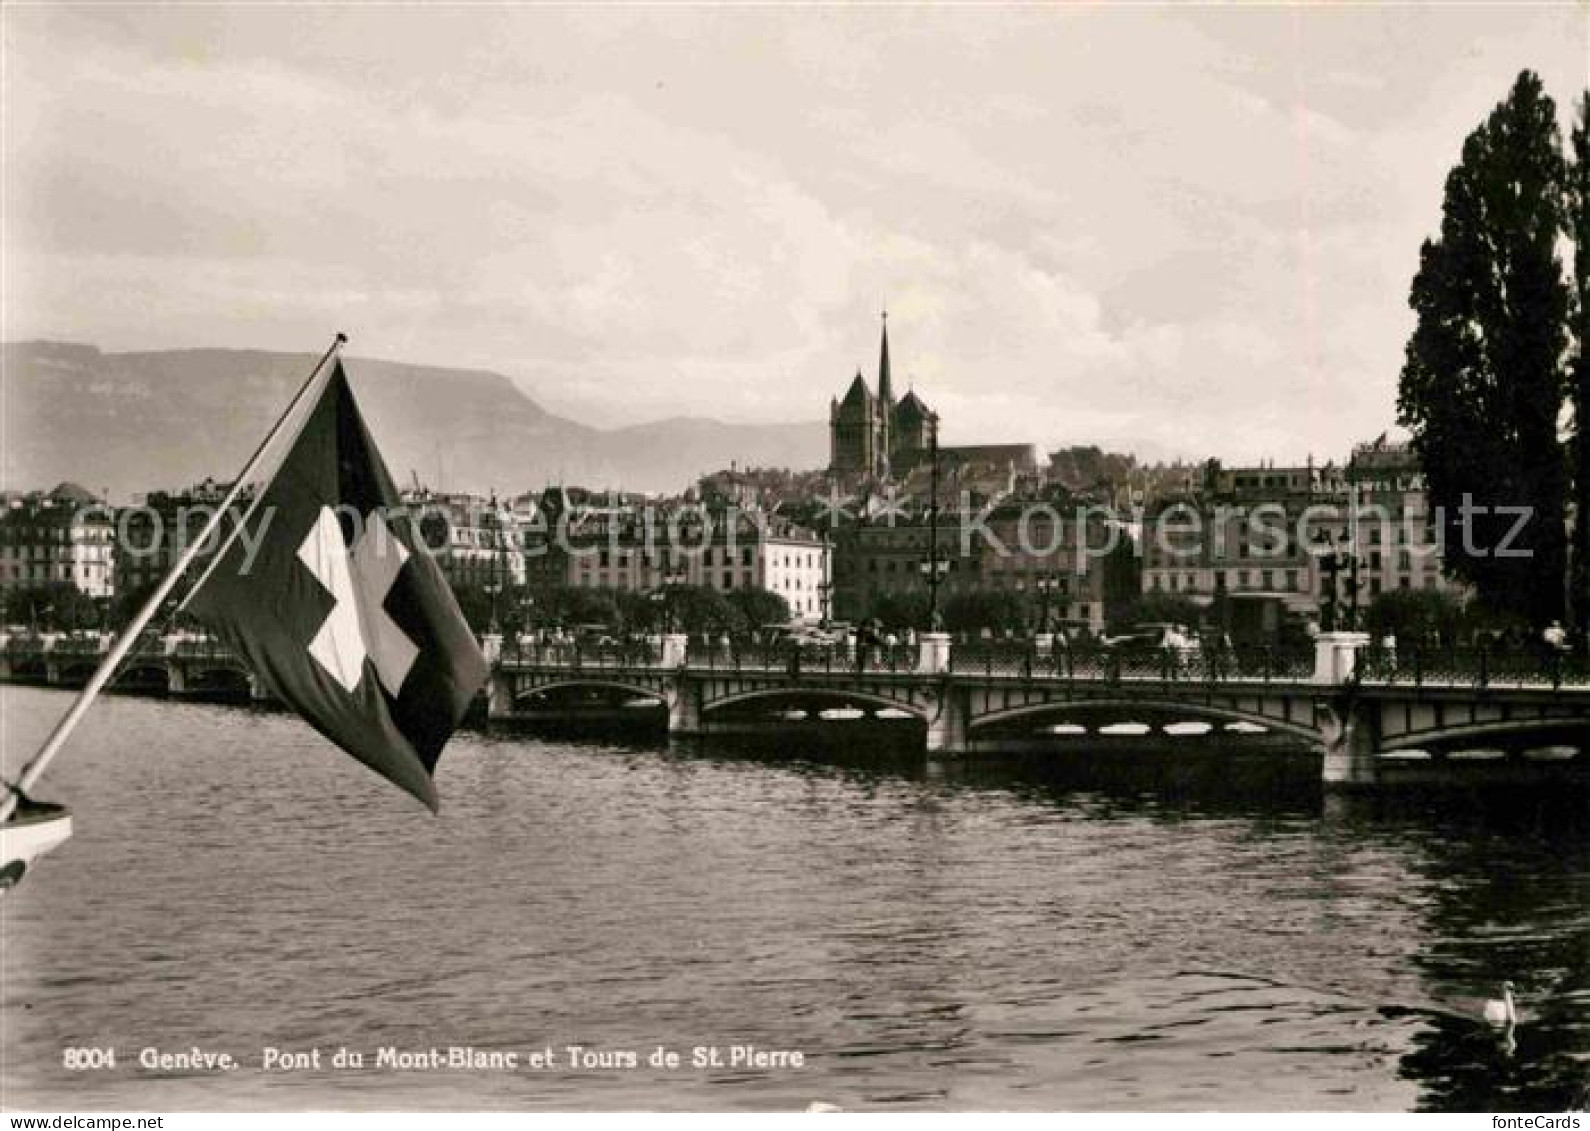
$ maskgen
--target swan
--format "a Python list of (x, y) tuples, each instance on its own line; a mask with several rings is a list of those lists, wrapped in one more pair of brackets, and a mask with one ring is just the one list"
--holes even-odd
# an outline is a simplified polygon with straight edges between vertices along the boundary
[(1483, 1007), (1483, 1017), (1486, 1022), (1494, 1026), (1512, 1028), (1517, 1022), (1517, 1016), (1513, 994), (1513, 982), (1504, 980), (1501, 984), (1502, 998), (1485, 1000)]

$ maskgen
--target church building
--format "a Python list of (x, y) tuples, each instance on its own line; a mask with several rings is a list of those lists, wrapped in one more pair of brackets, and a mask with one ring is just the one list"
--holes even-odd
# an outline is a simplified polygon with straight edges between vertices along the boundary
[(934, 414), (912, 390), (897, 402), (893, 393), (887, 330), (887, 316), (885, 312), (875, 395), (859, 370), (844, 397), (830, 401), (831, 474), (871, 476), (881, 479), (903, 476), (927, 456)]

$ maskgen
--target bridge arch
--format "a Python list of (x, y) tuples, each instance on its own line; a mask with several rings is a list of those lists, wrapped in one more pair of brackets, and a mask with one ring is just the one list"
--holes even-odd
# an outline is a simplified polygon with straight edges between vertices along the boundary
[(970, 721), (970, 730), (974, 732), (1024, 719), (1099, 711), (1119, 711), (1125, 714), (1146, 714), (1170, 721), (1212, 721), (1249, 723), (1314, 744), (1320, 742), (1323, 736), (1318, 728), (1264, 714), (1192, 700), (1163, 700), (1144, 698), (1101, 697), (1059, 700), (1004, 709), (977, 716)]
[(702, 709), (704, 715), (716, 714), (727, 708), (759, 701), (774, 703), (795, 699), (828, 701), (837, 706), (848, 706), (866, 705), (881, 709), (891, 709), (907, 713), (923, 723), (930, 722), (930, 709), (921, 705), (854, 688), (799, 685), (786, 685), (730, 694), (705, 703)]
[(512, 697), (516, 703), (545, 693), (566, 690), (586, 689), (616, 691), (654, 700), (660, 705), (668, 705), (667, 691), (659, 687), (648, 687), (619, 680), (594, 678), (566, 679), (514, 689)]
[(194, 696), (219, 696), (227, 698), (247, 698), (251, 691), (251, 676), (247, 667), (239, 663), (213, 663), (202, 666), (189, 667), (184, 676), (181, 693)]
[(170, 675), (164, 662), (134, 662), (119, 671), (115, 677), (114, 687), (124, 690), (168, 690), (170, 682)]
[(1581, 742), (1590, 743), (1590, 723), (1565, 717), (1541, 717), (1530, 719), (1493, 720), (1415, 731), (1386, 738), (1381, 746), (1384, 752), (1435, 746), (1447, 746), (1453, 743), (1477, 738), (1567, 734), (1577, 731)]
[(58, 682), (69, 685), (80, 685), (86, 683), (92, 677), (98, 666), (98, 660), (77, 660), (69, 662), (62, 663), (57, 674)]
[(11, 679), (23, 682), (47, 682), (49, 677), (49, 668), (41, 654), (14, 658), (10, 662)]

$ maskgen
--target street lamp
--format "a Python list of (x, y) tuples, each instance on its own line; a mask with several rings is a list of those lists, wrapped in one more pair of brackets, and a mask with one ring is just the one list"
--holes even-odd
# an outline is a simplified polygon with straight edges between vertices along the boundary
[(942, 577), (949, 565), (939, 560), (937, 543), (939, 470), (938, 449), (938, 417), (935, 412), (928, 415), (929, 435), (930, 487), (929, 512), (929, 559), (921, 565), (927, 577), (929, 592), (928, 630), (935, 632), (940, 631), (941, 621), (938, 608), (938, 592)]
[[(1352, 630), (1356, 628), (1358, 619), (1359, 559), (1344, 533), (1336, 544), (1331, 543), (1328, 536), (1321, 535), (1317, 544), (1331, 548), (1320, 556), (1320, 566), (1327, 578), (1324, 606), (1322, 610), (1322, 627), (1325, 631)], [(1340, 605), (1340, 577), (1343, 570), (1349, 571), (1346, 586), (1348, 605), (1344, 619)]]
[(1049, 633), (1050, 608), (1051, 594), (1058, 588), (1059, 580), (1051, 576), (1040, 576), (1035, 583), (1040, 597), (1040, 616), (1039, 633), (1044, 634)]
[(673, 565), (659, 578), (661, 586), (650, 594), (649, 600), (658, 606), (661, 611), (664, 632), (669, 634), (673, 633), (673, 603), (669, 589), (684, 584), (687, 575), (680, 565)]
[(487, 632), (494, 635), (500, 632), (498, 616), (498, 597), (502, 587), (497, 581), (493, 580), (487, 582), (483, 589), (490, 599), (490, 607), (489, 620)]
[(490, 598), (488, 634), (500, 635), (498, 612), (498, 596), (503, 590), (500, 568), (503, 555), (506, 551), (502, 535), (504, 529), (501, 519), (498, 501), (493, 490), (490, 497), (489, 509), (484, 522), (491, 556), (489, 562), (489, 580), (483, 588)]
[(918, 570), (924, 578), (929, 588), (929, 625), (934, 627), (939, 619), (937, 604), (937, 589), (943, 578), (947, 574), (950, 563), (946, 560), (939, 559), (936, 554), (930, 554), (929, 558), (918, 561)]
[(821, 619), (820, 626), (826, 630), (831, 620), (831, 597), (834, 586), (831, 579), (832, 561), (832, 548), (829, 532), (823, 531), (823, 547), (821, 561), (825, 572), (817, 587), (819, 594)]

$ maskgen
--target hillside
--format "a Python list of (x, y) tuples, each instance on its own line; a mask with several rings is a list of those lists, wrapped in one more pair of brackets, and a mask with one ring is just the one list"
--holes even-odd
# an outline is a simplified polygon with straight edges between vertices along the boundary
[[(209, 349), (111, 354), (80, 344), (28, 342), (0, 346), (0, 484), (9, 489), (30, 489), (70, 479), (117, 496), (233, 475), (315, 361), (312, 355)], [(345, 364), (363, 411), (395, 477), (405, 483), (415, 471), (424, 482), (454, 490), (515, 492), (557, 481), (653, 491), (681, 489), (701, 473), (738, 461), (742, 464), (815, 468), (826, 461), (826, 429), (822, 424), (739, 425), (695, 418), (678, 418), (606, 431), (546, 412), (500, 373), (410, 365), (349, 356)]]

